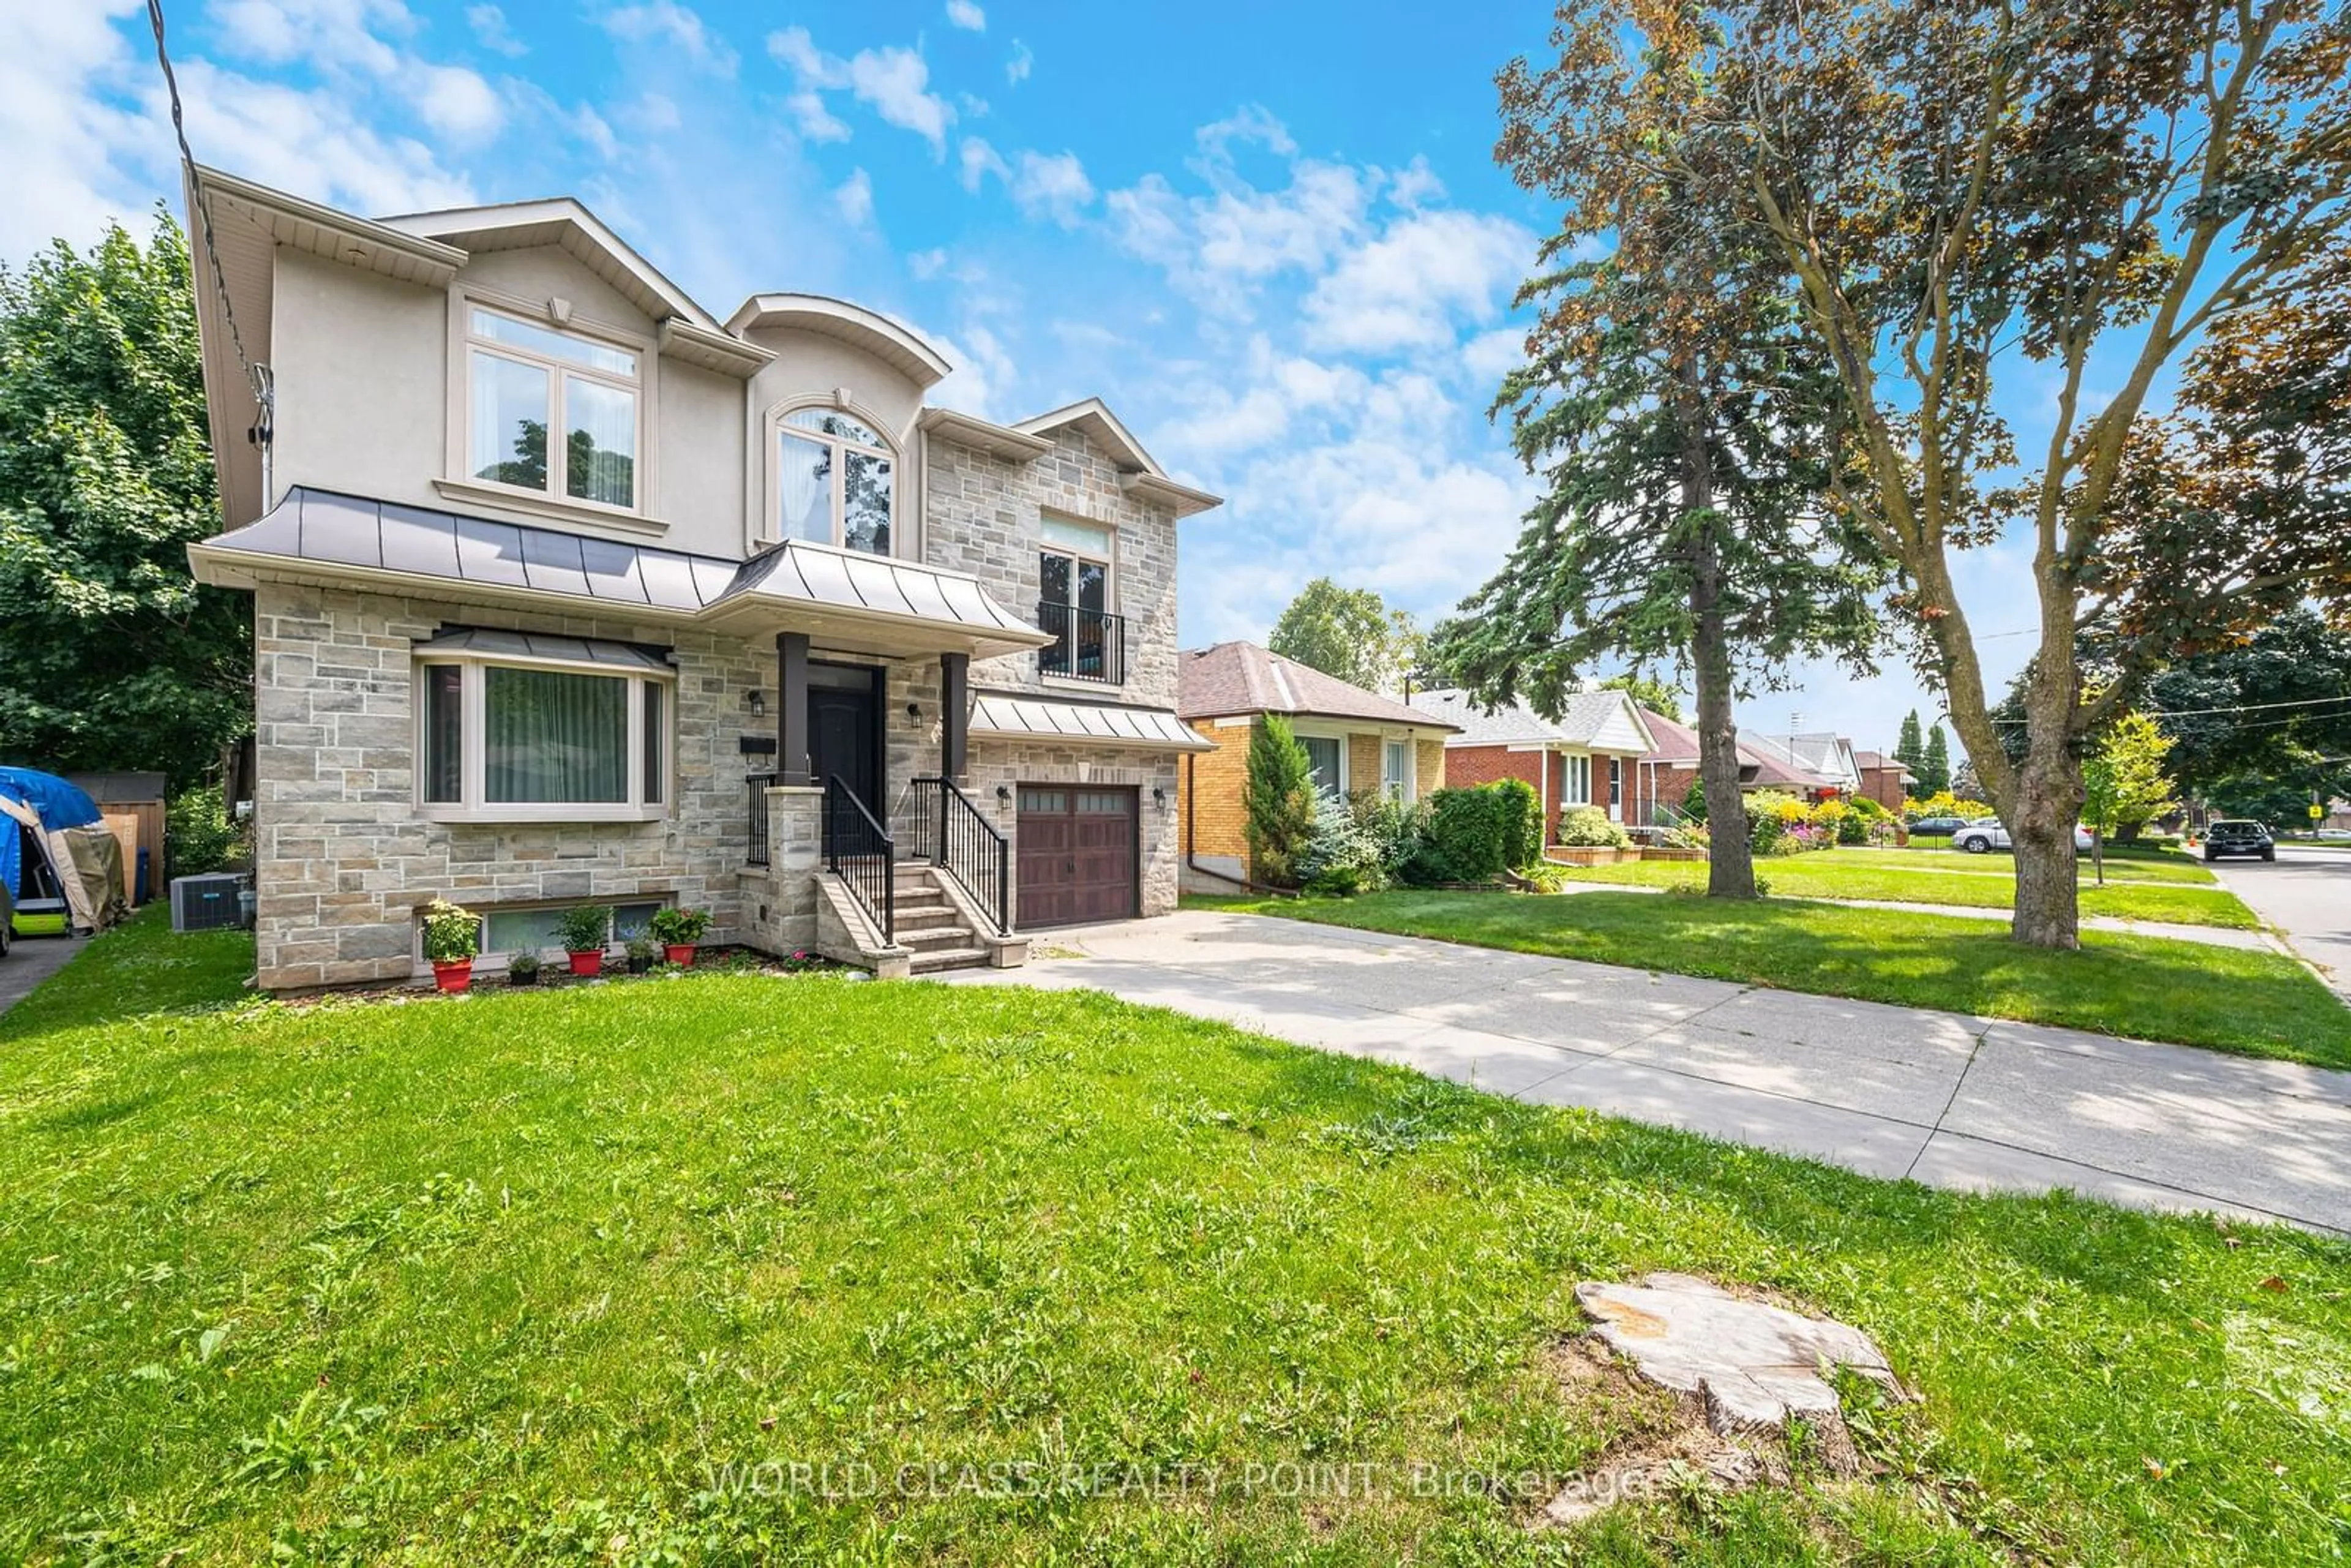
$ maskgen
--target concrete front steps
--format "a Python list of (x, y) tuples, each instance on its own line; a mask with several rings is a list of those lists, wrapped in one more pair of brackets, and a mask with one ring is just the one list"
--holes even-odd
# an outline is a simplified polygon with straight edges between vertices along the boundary
[(917, 975), (988, 964), (990, 953), (965, 913), (942, 887), (940, 873), (918, 862), (902, 862), (894, 868), (893, 917), (896, 945), (911, 951), (910, 973)]

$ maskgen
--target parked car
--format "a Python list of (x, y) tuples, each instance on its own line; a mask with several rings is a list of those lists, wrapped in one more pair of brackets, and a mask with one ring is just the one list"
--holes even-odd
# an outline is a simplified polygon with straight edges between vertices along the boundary
[[(1986, 853), (1994, 850), (2008, 851), (2012, 849), (2012, 841), (2003, 824), (1996, 818), (1982, 818), (1966, 824), (1952, 834), (1952, 848), (1970, 853)], [(2074, 831), (2074, 843), (2077, 852), (2087, 852), (2093, 848), (2093, 838), (2088, 830), (2077, 824)]]
[(1910, 821), (1907, 825), (1909, 833), (1914, 837), (1949, 837), (1970, 825), (1969, 819), (1954, 816), (1922, 816)]
[(2250, 820), (2220, 820), (2208, 824), (2203, 843), (2203, 857), (2208, 862), (2228, 855), (2257, 856), (2263, 861), (2274, 862), (2276, 856), (2275, 846), (2269, 830), (2261, 822)]

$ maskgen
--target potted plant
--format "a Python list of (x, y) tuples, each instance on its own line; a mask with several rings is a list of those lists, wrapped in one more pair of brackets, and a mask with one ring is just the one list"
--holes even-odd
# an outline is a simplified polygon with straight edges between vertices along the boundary
[(537, 985), (541, 967), (541, 955), (535, 949), (522, 949), (510, 956), (507, 965), (507, 977), (509, 985), (521, 987)]
[(633, 975), (643, 975), (650, 972), (659, 959), (661, 950), (658, 945), (647, 936), (642, 936), (629, 939), (624, 946), (628, 972)]
[(710, 917), (707, 910), (665, 907), (655, 912), (648, 924), (652, 936), (664, 946), (667, 961), (684, 967), (690, 967), (695, 960), (695, 947), (706, 930)]
[(558, 933), (567, 955), (572, 976), (591, 978), (601, 974), (610, 925), (610, 911), (600, 905), (582, 905), (565, 911), (557, 923)]
[(432, 965), (437, 988), (444, 992), (463, 993), (469, 989), (473, 961), (479, 950), (479, 924), (473, 913), (436, 896), (423, 912), (423, 941), (424, 956)]

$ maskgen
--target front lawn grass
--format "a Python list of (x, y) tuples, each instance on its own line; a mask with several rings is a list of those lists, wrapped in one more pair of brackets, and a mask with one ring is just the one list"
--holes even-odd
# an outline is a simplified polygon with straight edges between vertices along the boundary
[[(1775, 895), (1914, 903), (2006, 910), (2014, 903), (2014, 879), (2004, 862), (1982, 864), (1980, 857), (1949, 857), (1970, 863), (1951, 865), (1886, 863), (1901, 851), (1876, 856), (1868, 852), (1831, 851), (1758, 860), (1756, 872)], [(2082, 915), (2249, 930), (2260, 928), (2259, 919), (2234, 894), (2222, 888), (2116, 880), (2102, 887), (2085, 883), (2078, 894)], [(1701, 862), (1633, 862), (1562, 869), (1570, 881), (1704, 890), (1708, 867)]]
[[(1916, 839), (1908, 848), (1841, 846), (1831, 852), (1840, 862), (1871, 864), (1897, 869), (2012, 876), (2012, 855), (2000, 851), (1976, 856), (1950, 849), (1947, 840)], [(2207, 867), (2179, 852), (2134, 846), (2109, 846), (2105, 852), (2105, 875), (2108, 882), (2164, 882), (2213, 886), (2217, 881)], [(2095, 871), (2088, 853), (2080, 856), (2078, 881), (2085, 886), (2096, 885)]]
[[(98, 942), (64, 1000), (0, 1020), (0, 1560), (44, 1563), (2271, 1563), (2331, 1558), (2351, 1536), (2351, 1434), (2339, 1376), (2351, 1359), (2351, 1248), (2294, 1231), (2147, 1216), (2071, 1199), (1984, 1198), (1926, 1190), (1566, 1110), (1538, 1108), (1089, 994), (721, 974), (307, 1009), (240, 1000), (188, 967), (187, 1009), (121, 1017), (100, 981), (141, 945)], [(1761, 1285), (1865, 1327), (1924, 1397), (1864, 1434), (1887, 1475), (1710, 1500), (1687, 1490), (1629, 1507), (1562, 1542), (1488, 1478), (1572, 1470), (1657, 1419), (1656, 1403), (1564, 1396), (1547, 1353), (1582, 1322), (1572, 1284), (1658, 1268)]]
[(2351, 1067), (2351, 1012), (2299, 965), (2278, 955), (2168, 939), (2085, 931), (2078, 953), (2028, 948), (2010, 941), (2005, 928), (1979, 919), (1771, 898), (1749, 902), (1600, 891), (1562, 895), (1399, 891), (1346, 899), (1186, 899), (1188, 904), (1842, 997), (1995, 1016), (2334, 1067)]

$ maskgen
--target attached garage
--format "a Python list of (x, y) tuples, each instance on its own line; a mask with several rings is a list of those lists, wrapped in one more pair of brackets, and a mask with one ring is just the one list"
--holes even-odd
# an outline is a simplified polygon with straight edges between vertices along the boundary
[(1022, 783), (1018, 789), (1016, 926), (1026, 929), (1135, 917), (1139, 913), (1138, 791), (1134, 788)]

